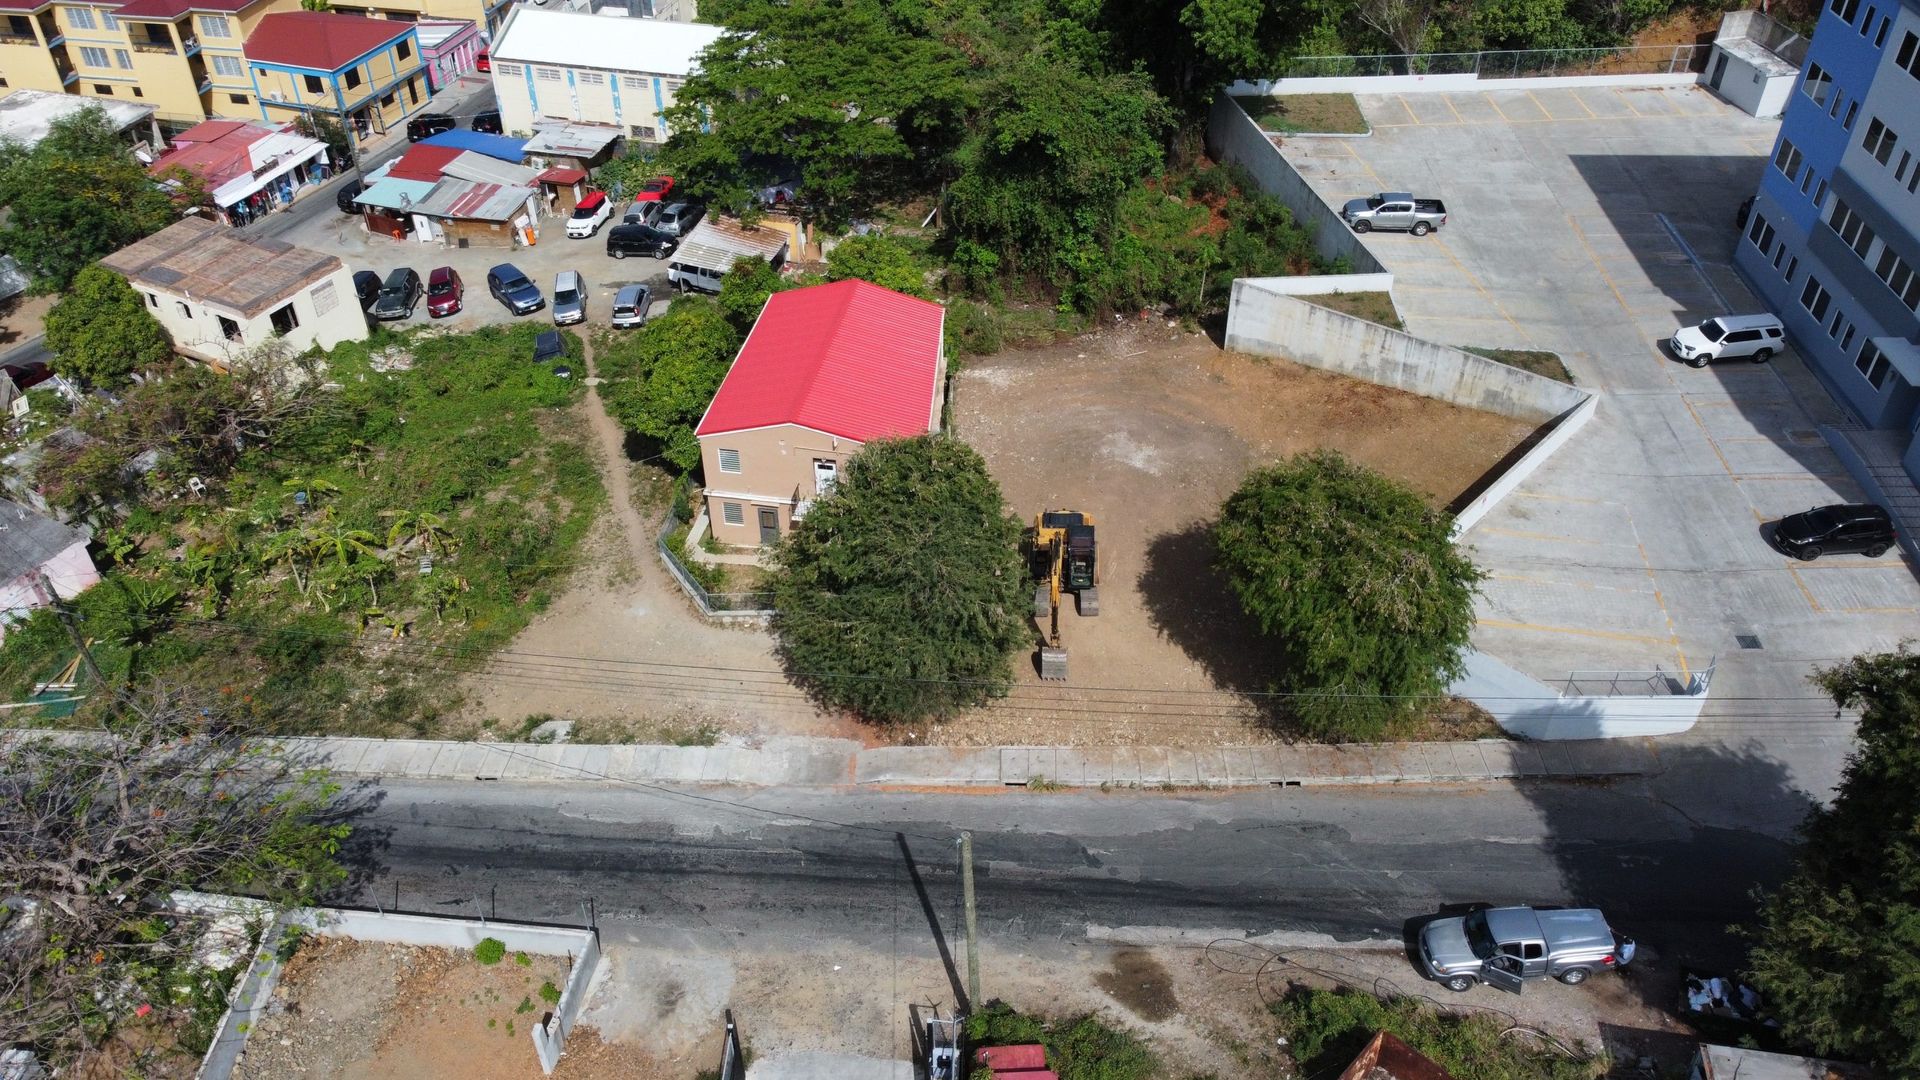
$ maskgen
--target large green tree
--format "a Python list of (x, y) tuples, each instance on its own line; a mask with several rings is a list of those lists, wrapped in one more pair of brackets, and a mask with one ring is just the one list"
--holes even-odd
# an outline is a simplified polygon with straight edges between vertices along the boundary
[(727, 372), (740, 340), (714, 300), (691, 298), (674, 302), (667, 313), (635, 331), (620, 336), (603, 349), (597, 361), (610, 380), (606, 395), (610, 412), (628, 428), (659, 443), (661, 457), (686, 473), (699, 465), (700, 451), (693, 432)]
[(41, 292), (61, 291), (88, 264), (167, 225), (175, 216), (175, 203), (166, 190), (155, 185), (101, 108), (93, 107), (54, 122), (48, 135), (30, 150), (13, 145), (0, 150), (0, 201), (9, 211), (0, 227), (0, 249), (12, 254), (33, 278), (33, 287)]
[(1291, 711), (1308, 731), (1322, 737), (1365, 739), (1380, 737), (1436, 697), (1461, 671), (1473, 622), (1472, 601), (1481, 573), (1452, 545), (1451, 516), (1428, 506), (1416, 492), (1331, 450), (1302, 454), (1250, 475), (1224, 505), (1214, 533), (1218, 560), (1243, 608), (1276, 643), (1284, 657), (1277, 688), (1292, 694)]
[(53, 369), (90, 386), (114, 387), (125, 383), (133, 372), (165, 363), (173, 353), (169, 336), (128, 283), (117, 274), (95, 264), (77, 273), (65, 295), (50, 308), (44, 323), (45, 345), (53, 355)]
[(1856, 657), (1815, 677), (1840, 708), (1860, 710), (1857, 743), (1831, 806), (1814, 810), (1802, 827), (1797, 871), (1763, 906), (1749, 962), (1749, 978), (1765, 995), (1786, 1036), (1829, 1054), (1870, 1061), (1887, 1076), (1920, 1076), (1920, 656), (1904, 648), (1899, 652)]
[(916, 246), (902, 238), (877, 233), (846, 238), (827, 253), (827, 276), (830, 281), (854, 279), (863, 280), (895, 291), (925, 299), (933, 299), (927, 284), (928, 268), (925, 257)]
[(773, 629), (788, 670), (824, 702), (873, 720), (894, 721), (941, 717), (1005, 693), (1011, 682), (1010, 654), (1031, 638), (1025, 619), (1027, 581), (1018, 549), (1021, 525), (1005, 510), (1002, 495), (980, 455), (963, 443), (940, 435), (869, 443), (852, 458), (839, 481), (773, 553)]

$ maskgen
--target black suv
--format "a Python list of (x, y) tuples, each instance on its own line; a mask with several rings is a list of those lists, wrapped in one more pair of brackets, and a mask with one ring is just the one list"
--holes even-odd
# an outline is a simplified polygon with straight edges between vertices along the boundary
[(623, 224), (608, 231), (606, 242), (608, 255), (616, 259), (623, 259), (629, 255), (649, 256), (663, 258), (675, 251), (679, 242), (677, 238), (652, 227), (642, 224)]
[(1873, 558), (1884, 554), (1898, 539), (1888, 511), (1873, 504), (1837, 504), (1815, 508), (1783, 518), (1771, 530), (1772, 543), (1782, 552), (1802, 560), (1810, 561), (1825, 553), (1857, 552)]
[(473, 131), (482, 133), (503, 134), (503, 124), (501, 114), (498, 110), (489, 110), (475, 113), (469, 125)]
[(456, 120), (452, 115), (437, 113), (423, 113), (409, 120), (407, 127), (409, 142), (415, 142), (439, 133), (455, 129), (458, 125)]
[(379, 320), (395, 320), (409, 318), (424, 293), (424, 288), (419, 274), (411, 268), (400, 268), (390, 272), (380, 290), (371, 310), (372, 317)]
[(351, 214), (361, 213), (362, 209), (355, 201), (364, 189), (362, 182), (357, 179), (346, 181), (336, 193), (336, 204), (341, 212)]

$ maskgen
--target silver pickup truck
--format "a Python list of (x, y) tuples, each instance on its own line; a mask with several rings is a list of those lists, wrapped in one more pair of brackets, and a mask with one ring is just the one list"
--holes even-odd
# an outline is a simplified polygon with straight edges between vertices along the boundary
[(1569, 985), (1578, 984), (1594, 972), (1621, 968), (1631, 963), (1636, 947), (1633, 941), (1614, 932), (1597, 909), (1536, 909), (1525, 906), (1477, 910), (1461, 918), (1440, 918), (1426, 925), (1419, 936), (1419, 954), (1426, 973), (1450, 990), (1464, 992), (1481, 980), (1496, 988), (1519, 994), (1524, 981), (1552, 976)]
[(1349, 200), (1342, 209), (1342, 217), (1356, 233), (1365, 233), (1376, 229), (1385, 230), (1408, 231), (1415, 235), (1424, 235), (1443, 226), (1447, 219), (1447, 211), (1442, 200), (1418, 198), (1407, 192), (1383, 192), (1371, 196)]

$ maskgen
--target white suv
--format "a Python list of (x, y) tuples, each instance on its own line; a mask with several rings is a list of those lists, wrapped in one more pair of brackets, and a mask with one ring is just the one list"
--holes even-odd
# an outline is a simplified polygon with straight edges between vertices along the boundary
[(1679, 329), (1668, 342), (1676, 357), (1696, 368), (1704, 367), (1713, 360), (1746, 358), (1756, 363), (1766, 362), (1784, 346), (1784, 329), (1780, 319), (1770, 314), (1718, 316), (1698, 325)]

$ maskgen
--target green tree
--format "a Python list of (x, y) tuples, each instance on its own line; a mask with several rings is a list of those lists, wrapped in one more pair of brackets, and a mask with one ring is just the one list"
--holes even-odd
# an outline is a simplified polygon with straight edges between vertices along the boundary
[(1814, 809), (1802, 827), (1796, 873), (1764, 901), (1748, 962), (1751, 982), (1764, 993), (1787, 1038), (1811, 1045), (1817, 1052), (1867, 1060), (1887, 1076), (1920, 1076), (1920, 722), (1920, 657), (1904, 647), (1899, 652), (1861, 656), (1819, 673), (1814, 679), (1842, 709), (1859, 709), (1857, 741), (1831, 806)]
[(958, 131), (967, 92), (964, 57), (943, 42), (895, 17), (895, 5), (878, 0), (758, 0), (728, 5), (727, 31), (703, 52), (698, 69), (678, 91), (665, 119), (673, 133), (663, 154), (673, 173), (692, 190), (727, 209), (747, 206), (756, 190), (778, 180), (798, 179), (797, 207), (807, 217), (836, 228), (922, 177)]
[(1251, 474), (1226, 502), (1214, 533), (1218, 562), (1244, 609), (1285, 653), (1278, 688), (1293, 693), (1292, 712), (1307, 730), (1322, 738), (1377, 739), (1436, 696), (1461, 672), (1473, 621), (1472, 600), (1482, 574), (1452, 545), (1450, 515), (1430, 508), (1412, 489), (1323, 449), (1304, 454)]
[(605, 394), (610, 413), (626, 427), (659, 443), (661, 457), (686, 473), (699, 466), (700, 454), (693, 432), (727, 372), (740, 340), (716, 303), (701, 298), (678, 301), (664, 315), (619, 338), (600, 354), (598, 362), (611, 380)]
[(0, 228), (0, 249), (11, 253), (32, 276), (36, 291), (63, 291), (88, 264), (169, 224), (177, 214), (168, 192), (155, 184), (101, 108), (93, 107), (54, 122), (47, 136), (29, 151), (15, 147), (0, 155), (0, 203), (11, 210)]
[(90, 386), (115, 387), (124, 384), (133, 372), (165, 363), (172, 355), (172, 344), (164, 328), (149, 313), (138, 295), (119, 275), (96, 264), (78, 272), (68, 290), (49, 310), (45, 320), (45, 345), (53, 355), (53, 369)]
[(979, 454), (963, 443), (939, 435), (869, 443), (850, 460), (843, 476), (772, 553), (773, 628), (788, 670), (824, 702), (876, 721), (895, 721), (940, 717), (1004, 694), (1011, 683), (1010, 653), (1031, 640), (1024, 613), (1030, 600), (1019, 545), (1021, 524), (1005, 511), (1002, 495)]
[(754, 257), (740, 257), (722, 278), (722, 287), (717, 299), (718, 307), (737, 334), (736, 347), (743, 341), (760, 315), (766, 301), (773, 293), (797, 287), (802, 283), (783, 275), (765, 259)]
[(827, 253), (827, 276), (830, 281), (859, 279), (902, 293), (926, 299), (933, 299), (927, 284), (928, 267), (926, 260), (916, 246), (901, 238), (879, 234), (848, 237)]

